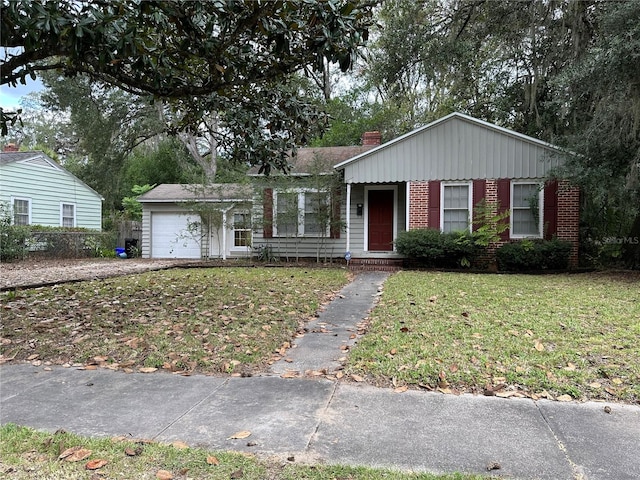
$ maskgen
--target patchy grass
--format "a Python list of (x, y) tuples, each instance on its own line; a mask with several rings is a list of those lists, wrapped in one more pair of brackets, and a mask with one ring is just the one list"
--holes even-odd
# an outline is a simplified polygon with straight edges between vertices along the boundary
[(116, 369), (164, 369), (174, 372), (233, 373), (243, 374), (264, 368), (277, 351), (283, 353), (302, 321), (306, 321), (348, 281), (348, 273), (339, 269), (271, 268), (213, 268), (209, 269), (179, 269), (153, 272), (110, 279), (7, 292), (0, 294), (2, 313), (0, 361), (27, 360), (37, 363), (80, 364), (93, 368), (100, 366)]
[(401, 272), (389, 278), (385, 284), (383, 297), (373, 312), (369, 331), (350, 354), (346, 372), (363, 376), (376, 383), (417, 386), (445, 391), (480, 392), (502, 396), (523, 396), (568, 399), (600, 399), (640, 402), (640, 274), (586, 274), (534, 276), (526, 275), (492, 275), (426, 272)]
[[(0, 427), (0, 473), (14, 480), (34, 479), (58, 479), (121, 478), (150, 479), (165, 478), (203, 480), (238, 478), (249, 480), (256, 479), (291, 480), (297, 479), (318, 480), (340, 479), (361, 480), (395, 479), (402, 480), (473, 480), (488, 479), (484, 476), (455, 474), (438, 476), (429, 474), (408, 473), (386, 470), (323, 465), (311, 466), (297, 465), (291, 462), (264, 461), (253, 456), (237, 453), (211, 452), (198, 448), (191, 448), (180, 442), (168, 445), (145, 441), (128, 440), (121, 438), (105, 439), (88, 439), (64, 432), (48, 433), (8, 424)], [(78, 446), (90, 452), (89, 456), (79, 461), (59, 460), (60, 454), (67, 449)], [(105, 460), (107, 464), (92, 472), (86, 468), (87, 462)]]

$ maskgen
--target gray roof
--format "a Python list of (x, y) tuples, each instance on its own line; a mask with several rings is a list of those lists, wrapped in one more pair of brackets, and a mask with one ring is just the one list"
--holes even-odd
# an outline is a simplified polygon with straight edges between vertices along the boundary
[(335, 168), (343, 171), (346, 183), (370, 183), (437, 180), (458, 180), (510, 178), (544, 178), (552, 168), (559, 166), (564, 160), (560, 149), (548, 143), (490, 123), (456, 112), (361, 154), (336, 164)]
[[(366, 152), (377, 146), (375, 145), (362, 145), (358, 146), (317, 147), (311, 147), (299, 148), (295, 157), (290, 157), (289, 161), (291, 168), (290, 175), (309, 175), (319, 173), (332, 173), (334, 165)], [(251, 175), (257, 175), (260, 167), (252, 167), (248, 173)]]
[(62, 168), (59, 164), (42, 152), (38, 151), (16, 152), (0, 152), (0, 165), (3, 165), (11, 163), (16, 162), (35, 159), (40, 157), (44, 157), (46, 159), (51, 163), (56, 166)]
[(254, 191), (252, 186), (244, 184), (213, 184), (205, 186), (198, 184), (161, 184), (137, 198), (142, 203), (156, 203), (177, 202), (194, 201), (217, 202), (251, 201), (254, 195)]

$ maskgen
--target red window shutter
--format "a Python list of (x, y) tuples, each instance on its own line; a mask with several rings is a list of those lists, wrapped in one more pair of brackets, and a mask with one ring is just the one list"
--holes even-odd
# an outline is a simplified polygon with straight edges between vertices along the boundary
[[(510, 211), (510, 179), (498, 179), (497, 184), (497, 197), (499, 204), (499, 213), (502, 213), (506, 211)], [(506, 231), (501, 234), (501, 240), (505, 241), (509, 240), (510, 232), (508, 228)], [(509, 217), (504, 221), (509, 222)]]
[[(473, 190), (472, 209), (485, 198), (486, 180), (480, 179), (476, 179), (478, 180), (473, 180)], [(478, 229), (480, 225), (473, 225), (473, 229), (474, 231)], [(471, 219), (472, 223), (475, 219), (473, 217), (473, 210), (471, 213)]]
[(340, 213), (341, 205), (341, 192), (340, 187), (336, 187), (332, 193), (331, 198), (331, 215), (330, 234), (330, 238), (335, 239), (339, 239), (341, 231)]
[(269, 188), (264, 188), (263, 213), (263, 234), (264, 238), (273, 238), (273, 189)]
[(558, 185), (557, 179), (545, 184), (544, 191), (544, 208), (543, 212), (544, 232), (544, 238), (548, 240), (552, 238), (557, 232), (557, 207)]
[(429, 181), (429, 194), (428, 217), (428, 227), (435, 229), (440, 229), (440, 189), (441, 181)]

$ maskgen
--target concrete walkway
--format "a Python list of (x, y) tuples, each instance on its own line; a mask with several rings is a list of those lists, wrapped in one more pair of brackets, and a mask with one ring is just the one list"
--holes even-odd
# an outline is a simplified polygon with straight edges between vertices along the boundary
[[(192, 446), (202, 446), (216, 450), (246, 451), (265, 456), (295, 457), (296, 461), (307, 461), (383, 467), (414, 471), (486, 473), (507, 478), (532, 479), (630, 480), (640, 478), (640, 406), (614, 404), (537, 401), (466, 395), (457, 396), (418, 391), (395, 393), (391, 390), (319, 379), (281, 378), (277, 373), (288, 370), (315, 370), (339, 365), (340, 345), (351, 340), (352, 329), (368, 314), (385, 274), (361, 273), (308, 329), (320, 328), (318, 335), (306, 334), (288, 356), (293, 361), (275, 364), (271, 375), (245, 378), (185, 377), (162, 373), (132, 374), (102, 370), (86, 371), (57, 367), (49, 371), (29, 365), (4, 365), (0, 367), (0, 420), (55, 432), (59, 428), (83, 435), (100, 436), (128, 435), (166, 442), (180, 440)], [(251, 437), (242, 440), (229, 438), (241, 429), (251, 431)], [(487, 466), (500, 466), (488, 473)]]

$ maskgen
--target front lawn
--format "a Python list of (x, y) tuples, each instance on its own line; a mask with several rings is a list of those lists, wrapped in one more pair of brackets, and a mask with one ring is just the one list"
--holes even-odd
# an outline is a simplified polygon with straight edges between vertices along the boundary
[(302, 322), (312, 318), (323, 303), (327, 301), (348, 282), (348, 272), (338, 269), (294, 268), (211, 268), (207, 269), (174, 269), (96, 281), (62, 284), (57, 286), (4, 292), (0, 295), (2, 322), (0, 329), (0, 363), (13, 360), (28, 360), (37, 364), (82, 364), (87, 368), (106, 367), (116, 369), (151, 371), (158, 368), (173, 372), (228, 373), (247, 374), (264, 368), (277, 352), (283, 353)]
[(640, 402), (640, 275), (633, 273), (572, 274), (532, 276), (425, 272), (401, 272), (387, 279), (381, 301), (372, 313), (370, 329), (350, 354), (347, 372), (381, 385), (416, 386), (448, 392), (475, 392), (501, 396), (519, 396), (555, 398), (562, 400), (579, 399), (598, 399)]

